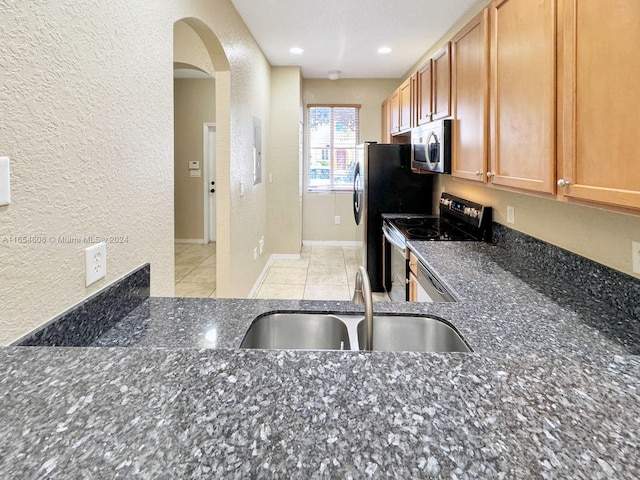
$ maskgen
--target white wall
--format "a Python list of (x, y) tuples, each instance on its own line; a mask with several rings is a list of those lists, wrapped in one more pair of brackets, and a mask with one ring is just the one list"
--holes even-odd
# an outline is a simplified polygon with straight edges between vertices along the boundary
[[(333, 81), (326, 79), (304, 79), (303, 84), (303, 100), (305, 109), (308, 104), (360, 104), (360, 141), (381, 141), (381, 105), (384, 99), (395, 90), (399, 82), (393, 79), (344, 79)], [(308, 193), (305, 188), (303, 199), (303, 241), (355, 242), (356, 238), (355, 223), (353, 217), (352, 196), (350, 192), (340, 193)], [(341, 217), (341, 225), (335, 225), (333, 218), (337, 215)]]
[(268, 186), (269, 220), (265, 248), (265, 255), (272, 253), (287, 254), (299, 254), (302, 241), (300, 233), (301, 211), (299, 192), (300, 169), (299, 164), (299, 123), (301, 111), (301, 89), (302, 79), (299, 67), (272, 67), (272, 90), (271, 129), (272, 137), (270, 159), (267, 169), (263, 169), (264, 180)]
[[(52, 2), (25, 0), (18, 2), (0, 1), (0, 85), (0, 154), (12, 158), (12, 205), (0, 209), (0, 343), (8, 343), (145, 262), (151, 262), (151, 295), (173, 295), (173, 23), (185, 17), (198, 18), (216, 34), (227, 56), (230, 71), (216, 75), (217, 89), (228, 94), (216, 99), (219, 144), (218, 157), (230, 160), (220, 168), (225, 177), (220, 208), (227, 216), (227, 223), (220, 231), (219, 247), (228, 254), (219, 265), (219, 295), (246, 295), (264, 265), (251, 259), (252, 246), (266, 229), (265, 185), (252, 187), (251, 138), (253, 115), (261, 118), (268, 153), (270, 105), (270, 67), (230, 1), (186, 0), (178, 2), (59, 0)], [(59, 243), (56, 237), (80, 238), (86, 235), (126, 236), (127, 242), (107, 245), (107, 278), (86, 289), (84, 282), (84, 243)], [(42, 236), (47, 243), (11, 243), (16, 236)], [(239, 196), (239, 181), (245, 182), (246, 194)]]

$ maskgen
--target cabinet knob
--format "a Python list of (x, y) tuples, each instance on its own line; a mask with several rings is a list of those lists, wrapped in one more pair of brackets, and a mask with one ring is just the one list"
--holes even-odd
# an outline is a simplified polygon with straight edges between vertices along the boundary
[(479, 170), (475, 171), (475, 175), (478, 176), (480, 176), (484, 173), (481, 171), (477, 171)]
[(564, 179), (560, 179), (557, 181), (557, 185), (560, 187), (564, 187), (570, 185), (570, 181)]
[(495, 174), (494, 172), (488, 171), (490, 172), (486, 172), (488, 173), (486, 174), (488, 178), (490, 178), (494, 176)]

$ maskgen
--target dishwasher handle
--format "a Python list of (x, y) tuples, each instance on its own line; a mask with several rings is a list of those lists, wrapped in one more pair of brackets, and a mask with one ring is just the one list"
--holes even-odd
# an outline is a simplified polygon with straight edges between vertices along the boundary
[(456, 300), (454, 296), (447, 290), (437, 278), (425, 265), (418, 261), (418, 271), (417, 280), (420, 285), (432, 299), (434, 302), (455, 302)]

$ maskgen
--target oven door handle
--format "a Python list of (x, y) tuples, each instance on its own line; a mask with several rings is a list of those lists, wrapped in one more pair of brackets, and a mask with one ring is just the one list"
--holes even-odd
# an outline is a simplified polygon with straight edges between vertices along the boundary
[(406, 249), (406, 245), (404, 245), (397, 241), (392, 234), (388, 226), (383, 224), (382, 229), (383, 233), (386, 240), (393, 245), (400, 249), (404, 251)]

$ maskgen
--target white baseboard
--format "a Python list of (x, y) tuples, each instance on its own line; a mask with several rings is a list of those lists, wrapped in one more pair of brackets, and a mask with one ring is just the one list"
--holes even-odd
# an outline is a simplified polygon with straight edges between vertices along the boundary
[(254, 284), (247, 297), (248, 298), (254, 298), (267, 274), (269, 269), (273, 263), (274, 259), (274, 255), (271, 255), (267, 261), (261, 273), (256, 280)]
[(307, 240), (303, 240), (303, 246), (322, 246), (345, 247), (357, 247), (361, 245), (361, 243), (356, 241), (321, 241)]
[(174, 239), (174, 243), (189, 244), (203, 244), (205, 243), (204, 239)]

